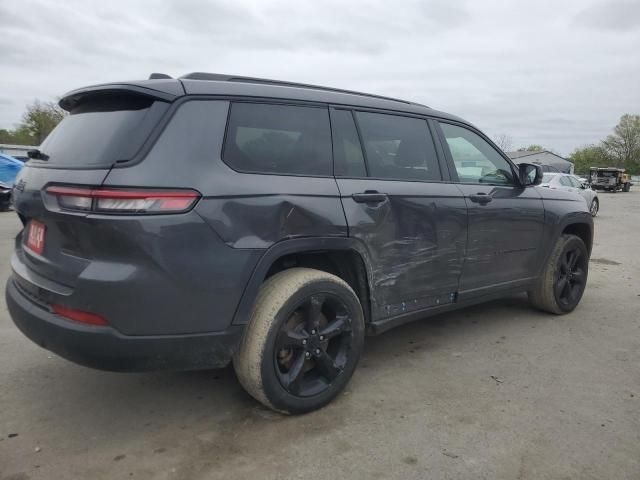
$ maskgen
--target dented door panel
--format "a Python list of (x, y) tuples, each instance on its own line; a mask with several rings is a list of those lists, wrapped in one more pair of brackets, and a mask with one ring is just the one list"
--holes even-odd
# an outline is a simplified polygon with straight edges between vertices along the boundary
[[(374, 314), (377, 319), (398, 315), (454, 301), (461, 272), (466, 244), (466, 206), (461, 193), (453, 184), (363, 179), (337, 179), (349, 227), (349, 235), (359, 239), (367, 246), (373, 267), (371, 288), (374, 299)], [(374, 190), (386, 196), (380, 203), (363, 203), (354, 200), (353, 195)]]

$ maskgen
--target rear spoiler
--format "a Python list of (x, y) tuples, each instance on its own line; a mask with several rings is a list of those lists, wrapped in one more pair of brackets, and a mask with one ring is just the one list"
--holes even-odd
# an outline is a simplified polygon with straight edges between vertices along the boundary
[(147, 80), (129, 84), (125, 83), (117, 83), (91, 86), (73, 90), (65, 94), (59, 101), (59, 106), (65, 110), (70, 111), (84, 99), (90, 96), (103, 94), (116, 93), (140, 95), (150, 97), (167, 102), (171, 102), (180, 96), (184, 95), (185, 92), (181, 82), (177, 80)]

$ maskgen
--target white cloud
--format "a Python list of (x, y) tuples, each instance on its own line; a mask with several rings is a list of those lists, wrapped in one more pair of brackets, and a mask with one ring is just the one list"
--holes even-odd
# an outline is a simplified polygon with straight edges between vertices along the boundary
[(640, 57), (636, 51), (640, 40), (640, 27), (627, 19), (637, 17), (637, 4), (626, 1), (567, 1), (531, 0), (515, 2), (488, 0), (482, 2), (448, 1), (295, 2), (250, 0), (222, 1), (138, 1), (112, 0), (108, 2), (25, 0), (0, 4), (0, 66), (2, 74), (0, 97), (0, 129), (17, 123), (26, 104), (37, 98), (48, 100), (74, 88), (97, 83), (147, 77), (150, 72), (164, 72), (176, 76), (193, 71), (209, 71), (315, 83), (410, 99), (465, 117), (490, 134), (507, 133), (514, 139), (514, 147), (537, 142), (567, 155), (574, 147), (603, 138), (623, 113), (640, 113)]

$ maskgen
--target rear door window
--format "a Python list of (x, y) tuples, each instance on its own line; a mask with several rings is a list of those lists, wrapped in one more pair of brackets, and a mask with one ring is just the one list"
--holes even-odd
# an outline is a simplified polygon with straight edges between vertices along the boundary
[(328, 108), (287, 105), (232, 103), (230, 111), (223, 155), (224, 161), (233, 169), (244, 172), (323, 176), (332, 176), (331, 138)]
[(577, 188), (581, 188), (582, 186), (581, 182), (575, 177), (571, 176), (567, 177), (571, 183), (573, 187)]
[(567, 177), (566, 176), (562, 176), (561, 175), (560, 180), (561, 185), (568, 187), (573, 187), (571, 180)]
[(426, 121), (422, 119), (395, 115), (364, 112), (357, 112), (356, 114), (366, 153), (366, 160), (370, 177), (406, 180), (439, 181), (441, 176), (435, 149), (431, 135)]
[(116, 94), (101, 94), (90, 97), (78, 104), (49, 135), (38, 149), (49, 158), (42, 164), (60, 167), (108, 167), (115, 163), (132, 159), (144, 142), (162, 114), (168, 107), (167, 103), (154, 100), (150, 97), (120, 93)]

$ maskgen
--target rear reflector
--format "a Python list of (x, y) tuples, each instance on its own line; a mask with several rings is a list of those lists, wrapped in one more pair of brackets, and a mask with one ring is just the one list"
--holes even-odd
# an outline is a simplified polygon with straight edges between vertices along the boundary
[(190, 190), (134, 190), (74, 187), (64, 186), (50, 186), (45, 189), (47, 194), (55, 197), (60, 208), (65, 210), (86, 211), (105, 213), (142, 214), (175, 213), (185, 212), (192, 208), (200, 197), (198, 192)]
[(55, 304), (51, 306), (55, 313), (61, 316), (74, 321), (86, 324), (100, 326), (104, 326), (108, 325), (107, 320), (101, 316), (96, 314), (67, 308), (60, 305)]

